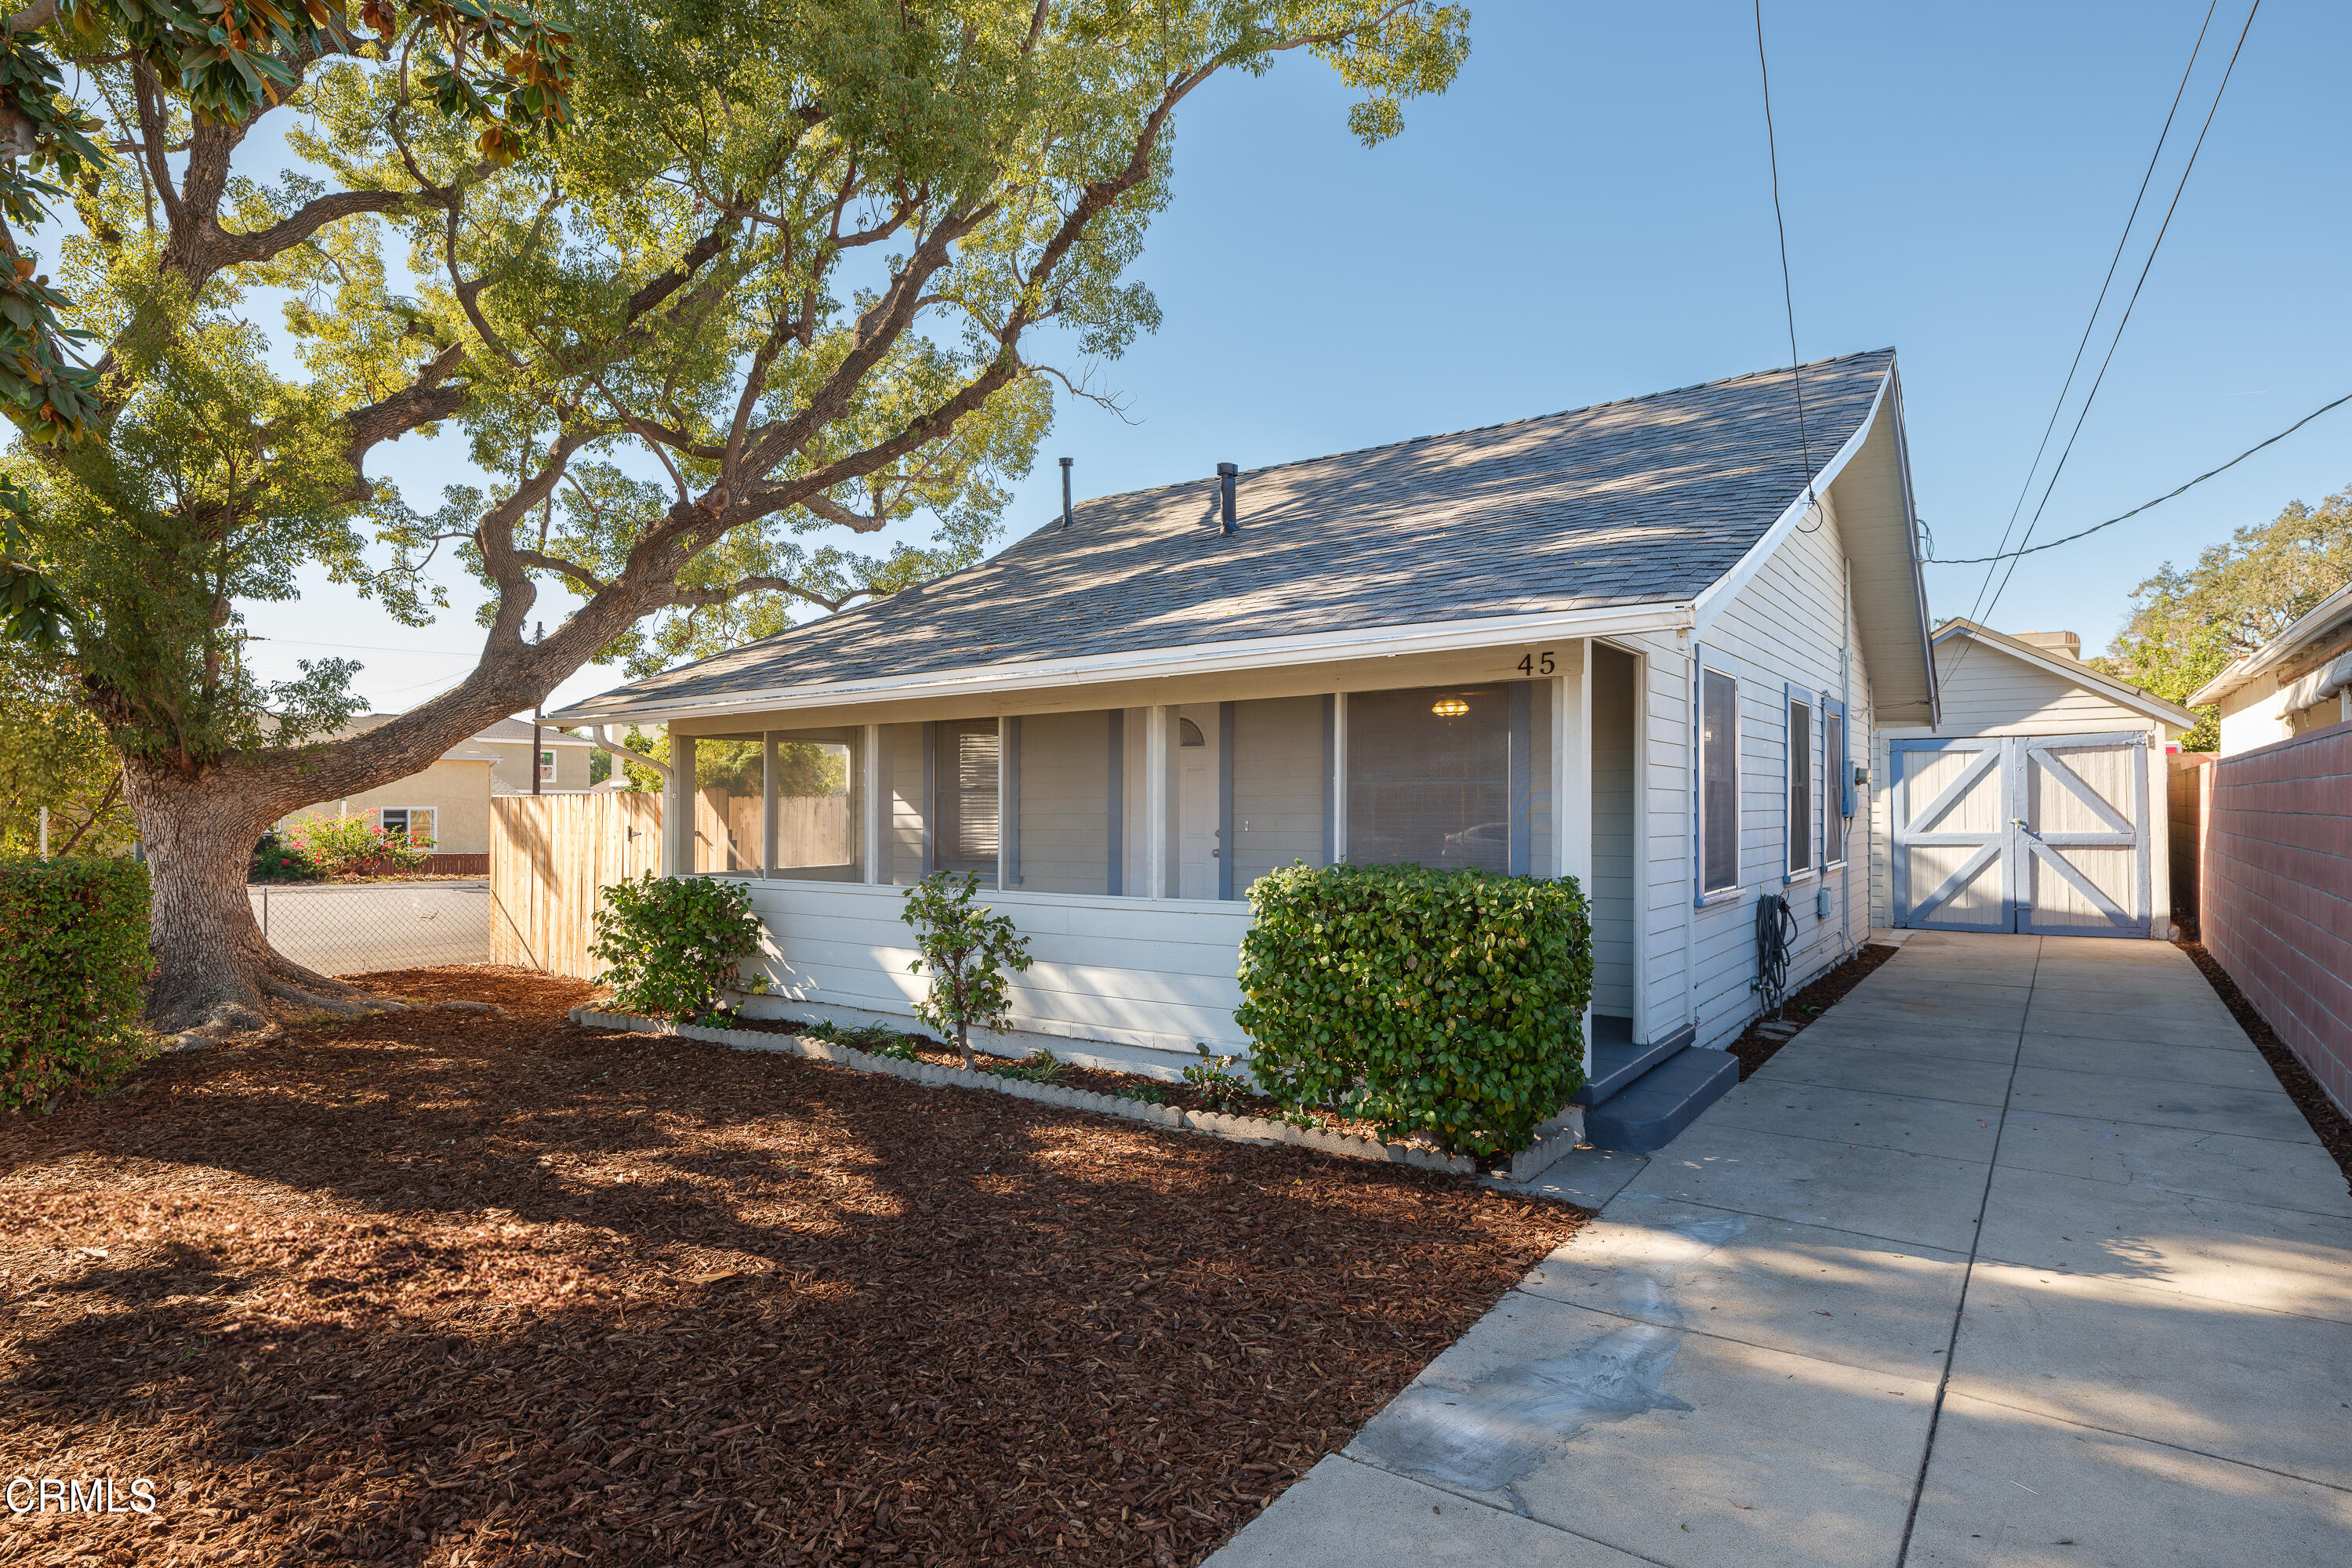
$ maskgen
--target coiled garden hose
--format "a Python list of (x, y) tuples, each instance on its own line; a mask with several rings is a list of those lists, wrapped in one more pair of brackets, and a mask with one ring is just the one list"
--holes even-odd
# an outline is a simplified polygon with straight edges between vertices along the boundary
[(1764, 1017), (1777, 1015), (1785, 1004), (1790, 949), (1798, 934), (1797, 921), (1785, 898), (1767, 892), (1759, 896), (1757, 906), (1756, 934), (1758, 984)]

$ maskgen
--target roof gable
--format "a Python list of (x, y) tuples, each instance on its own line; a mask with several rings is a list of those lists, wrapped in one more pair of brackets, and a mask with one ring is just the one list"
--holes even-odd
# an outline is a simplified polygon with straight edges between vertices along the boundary
[(554, 716), (568, 722), (686, 710), (758, 693), (1005, 667), (1111, 650), (1131, 652), (1636, 605), (1687, 604), (1742, 560), (1829, 458), (1864, 426), (1894, 367), (1891, 349), (1801, 366), (1805, 429), (1801, 438), (1790, 372), (1783, 369), (1507, 424), (1247, 471), (1239, 478), (1239, 533), (1220, 532), (1214, 478), (1085, 501), (1066, 531), (1057, 519), (973, 568), (576, 704)]
[(2040, 647), (1962, 617), (1955, 617), (1937, 626), (1933, 638), (1937, 646), (1955, 637), (1964, 637), (1998, 655), (2011, 658), (2057, 681), (2073, 684), (2109, 700), (2185, 731), (2195, 728), (2200, 717), (2189, 709), (2081, 663), (2057, 657)]

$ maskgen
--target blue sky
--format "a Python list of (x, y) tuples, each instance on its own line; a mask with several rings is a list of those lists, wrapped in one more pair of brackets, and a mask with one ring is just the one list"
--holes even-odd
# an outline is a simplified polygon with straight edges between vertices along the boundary
[[(1073, 456), (1081, 498), (1208, 474), (1219, 459), (1255, 466), (1558, 410), (1786, 363), (1787, 345), (1749, 6), (1733, 0), (1625, 5), (1487, 0), (1474, 5), (1473, 57), (1450, 95), (1410, 107), (1402, 138), (1368, 152), (1344, 132), (1345, 94), (1325, 69), (1303, 59), (1205, 88), (1179, 121), (1177, 194), (1137, 268), (1164, 306), (1164, 327), (1101, 373), (1127, 416), (1067, 405), (1009, 519), (1018, 535), (1058, 509), (1057, 456)], [(1923, 6), (1784, 3), (1766, 6), (1800, 355), (1807, 359), (1891, 344), (1900, 351), (1919, 509), (1944, 555), (1983, 554), (2008, 519), (2205, 11), (2203, 1)], [(2341, 77), (2352, 47), (2352, 6), (2275, 0), (2262, 7), (2163, 248), (2037, 537), (2049, 538), (2140, 504), (2352, 389)], [(2352, 484), (2352, 407), (2163, 508), (2021, 569), (1990, 618), (2004, 629), (2075, 629), (2095, 649), (2119, 626), (2131, 588), (2167, 558), (2185, 561), (2233, 528)], [(407, 707), (463, 673), (478, 635), (463, 608), (413, 632), (321, 582), (296, 605), (255, 607), (263, 668), (335, 650), (366, 662), (359, 689), (382, 708)], [(2117, 284), (2126, 293), (2245, 15), (2245, 0), (2223, 0)], [(389, 468), (417, 505), (464, 473), (458, 450), (408, 443)], [(1982, 568), (1930, 569), (1936, 614), (1969, 611)], [(587, 668), (556, 700), (616, 685), (617, 672)]]

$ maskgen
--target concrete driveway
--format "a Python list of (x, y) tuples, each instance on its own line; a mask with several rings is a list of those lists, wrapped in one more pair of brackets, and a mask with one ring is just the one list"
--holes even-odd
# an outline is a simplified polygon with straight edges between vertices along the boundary
[(1538, 1268), (1375, 1420), (1210, 1560), (1218, 1568), (1294, 1568), (1402, 1562), (1716, 1568), (1765, 1564), (2332, 1565), (2352, 1562), (2352, 1194), (2276, 1079), (2184, 954), (2161, 942), (1923, 933), (1669, 1147), (1644, 1160), (1579, 1151), (1540, 1183), (1602, 1215)]
[(488, 881), (467, 879), (340, 885), (253, 886), (247, 889), (257, 920), (263, 921), (271, 943), (282, 955), (324, 974), (336, 975), (436, 965), (488, 963), (489, 956), (490, 903)]

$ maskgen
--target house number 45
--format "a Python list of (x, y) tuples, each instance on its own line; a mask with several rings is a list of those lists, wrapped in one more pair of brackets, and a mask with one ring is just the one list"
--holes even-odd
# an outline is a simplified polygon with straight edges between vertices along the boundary
[(1525, 676), (1532, 677), (1551, 675), (1555, 672), (1554, 653), (1550, 650), (1544, 650), (1539, 653), (1531, 653), (1522, 658), (1516, 668)]

